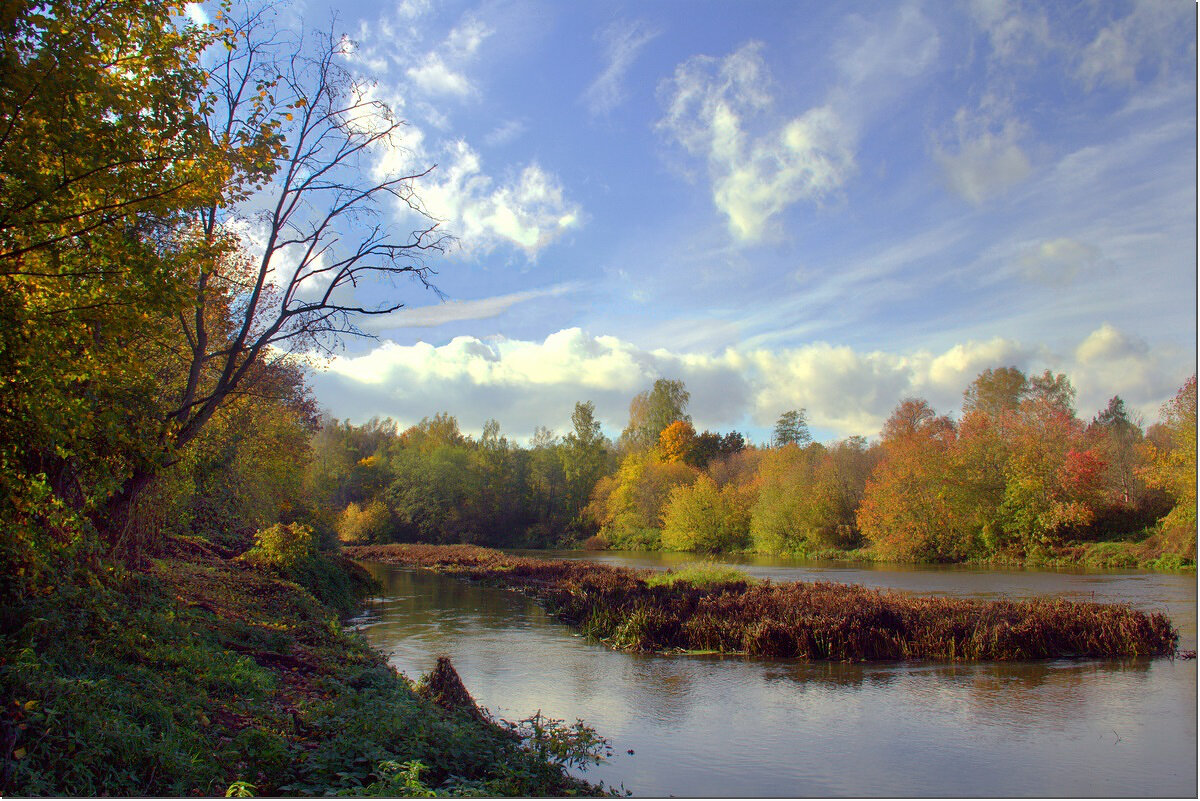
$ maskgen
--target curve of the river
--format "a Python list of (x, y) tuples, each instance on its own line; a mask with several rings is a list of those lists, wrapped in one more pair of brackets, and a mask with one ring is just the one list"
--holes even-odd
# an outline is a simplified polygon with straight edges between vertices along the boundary
[[(630, 789), (638, 796), (756, 797), (853, 796), (1192, 796), (1197, 792), (1197, 673), (1195, 660), (1104, 660), (969, 664), (830, 664), (734, 657), (637, 655), (614, 651), (580, 637), (524, 596), (425, 572), (366, 562), (385, 589), (357, 623), (369, 641), (410, 677), (429, 670), (438, 654), (448, 654), (477, 701), (499, 716), (515, 720), (538, 712), (569, 721), (580, 717), (611, 740), (615, 755), (583, 776)], [(1166, 611), (1181, 632), (1181, 647), (1196, 648), (1196, 577), (1152, 573), (868, 567), (753, 558), (739, 561), (749, 573), (777, 581), (833, 580), (928, 594), (1018, 598), (1043, 595), (1131, 604), (1139, 609)], [(690, 558), (674, 554), (538, 552), (556, 558), (589, 558), (636, 567), (664, 567)]]

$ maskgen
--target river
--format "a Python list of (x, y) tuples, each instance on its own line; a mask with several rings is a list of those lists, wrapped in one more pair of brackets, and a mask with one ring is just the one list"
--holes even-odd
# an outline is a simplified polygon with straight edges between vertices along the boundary
[[(637, 796), (761, 797), (846, 796), (1197, 796), (1197, 661), (1164, 659), (1060, 661), (986, 664), (816, 663), (736, 657), (640, 655), (616, 652), (581, 637), (516, 592), (475, 585), (429, 572), (365, 563), (385, 589), (357, 622), (365, 637), (412, 677), (431, 669), (436, 655), (448, 654), (477, 701), (496, 715), (515, 720), (538, 712), (570, 722), (581, 717), (611, 741), (615, 754), (582, 776), (629, 789)], [(1196, 577), (1140, 572), (1058, 571), (822, 564), (777, 558), (726, 559), (754, 575), (778, 581), (831, 580), (917, 593), (986, 598), (1057, 595), (1073, 599), (1127, 603), (1147, 611), (1166, 611), (1181, 632), (1181, 648), (1196, 649)], [(628, 566), (661, 568), (690, 558), (679, 554), (538, 552), (556, 558), (590, 558)]]

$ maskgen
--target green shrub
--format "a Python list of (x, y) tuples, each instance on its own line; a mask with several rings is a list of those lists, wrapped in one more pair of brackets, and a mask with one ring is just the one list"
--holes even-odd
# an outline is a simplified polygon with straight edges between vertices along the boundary
[(732, 483), (721, 489), (706, 475), (702, 475), (691, 485), (681, 485), (673, 488), (663, 513), (662, 544), (665, 549), (684, 551), (722, 552), (744, 549), (749, 543), (750, 514), (748, 505)]
[(259, 530), (254, 536), (254, 546), (243, 556), (247, 561), (278, 567), (290, 567), (309, 558), (316, 552), (317, 538), (312, 528), (304, 524), (294, 523), (292, 524), (276, 524), (268, 528)]
[(342, 542), (348, 544), (360, 544), (386, 541), (391, 522), (391, 513), (385, 504), (377, 499), (362, 507), (351, 501), (339, 516), (335, 525), (338, 538)]

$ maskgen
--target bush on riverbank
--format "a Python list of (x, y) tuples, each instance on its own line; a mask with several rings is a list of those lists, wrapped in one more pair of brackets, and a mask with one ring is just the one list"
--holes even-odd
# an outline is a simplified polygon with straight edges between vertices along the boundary
[(443, 711), (414, 694), (412, 686), (359, 638), (342, 632), (333, 611), (296, 583), (307, 578), (336, 597), (363, 577), (346, 577), (337, 557), (296, 561), (291, 577), (240, 560), (194, 556), (159, 558), (139, 573), (112, 567), (101, 577), (83, 572), (35, 605), (0, 666), (0, 681), (6, 701), (0, 723), (5, 746), (1, 792), (11, 796), (137, 796), (224, 795), (229, 788), (258, 795), (399, 794), (396, 778), (402, 766), (420, 787), (455, 794), (542, 796), (597, 791), (565, 775), (559, 764), (538, 756), (498, 726)]
[(1077, 657), (1121, 657), (1173, 655), (1179, 636), (1163, 613), (1144, 614), (1127, 606), (1046, 599), (989, 602), (943, 597), (918, 597), (829, 582), (750, 585), (742, 580), (697, 586), (685, 581), (650, 586), (651, 571), (626, 569), (583, 561), (534, 559), (471, 546), (392, 545), (349, 549), (351, 557), (437, 570), (466, 578), (491, 581), (533, 595), (561, 618), (614, 647), (637, 651), (699, 650), (815, 660), (856, 661), (927, 659), (932, 660), (1008, 660)]

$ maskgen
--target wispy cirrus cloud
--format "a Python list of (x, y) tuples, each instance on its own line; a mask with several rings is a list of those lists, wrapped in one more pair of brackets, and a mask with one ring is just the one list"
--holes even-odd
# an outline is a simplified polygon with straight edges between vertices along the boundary
[(448, 300), (436, 305), (400, 309), (387, 315), (381, 315), (364, 318), (361, 327), (368, 332), (378, 332), (400, 328), (427, 328), (436, 327), (447, 323), (494, 318), (523, 303), (544, 298), (559, 297), (579, 289), (580, 285), (574, 281), (548, 287), (471, 300)]
[(606, 66), (584, 92), (583, 99), (591, 115), (600, 116), (609, 113), (624, 101), (626, 94), (624, 83), (626, 75), (642, 49), (661, 33), (641, 20), (623, 20), (612, 23), (599, 32), (596, 38), (602, 43)]

